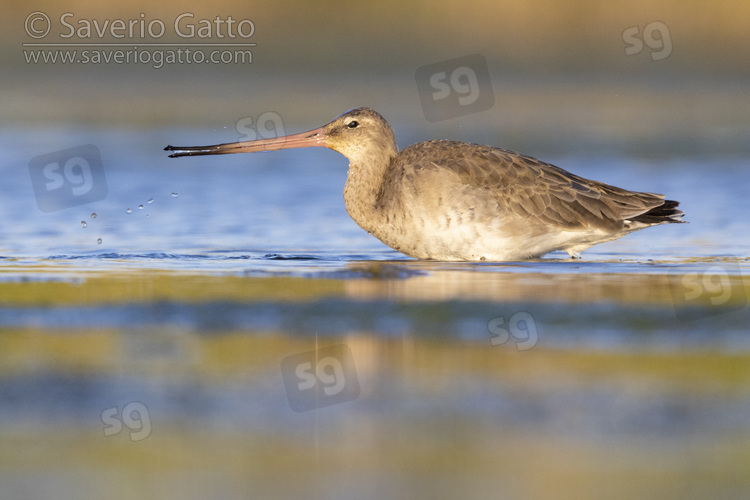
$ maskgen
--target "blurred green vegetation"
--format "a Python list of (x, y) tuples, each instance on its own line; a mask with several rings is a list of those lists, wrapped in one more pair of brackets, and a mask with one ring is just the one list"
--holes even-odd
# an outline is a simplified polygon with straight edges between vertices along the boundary
[[(45, 278), (0, 281), (0, 305), (28, 307), (144, 303), (165, 301), (184, 302), (230, 301), (238, 303), (272, 301), (300, 303), (335, 298), (360, 301), (396, 300), (406, 302), (480, 301), (583, 304), (592, 303), (615, 303), (623, 305), (645, 305), (670, 309), (674, 307), (670, 282), (683, 290), (680, 284), (681, 274), (590, 273), (580, 274), (515, 273), (441, 270), (440, 263), (413, 262), (408, 269), (429, 272), (407, 278), (318, 278), (285, 276), (247, 277), (227, 275), (193, 274), (181, 272), (140, 270), (79, 273), (74, 281), (66, 279), (66, 269), (43, 269)], [(735, 308), (744, 305), (750, 293), (750, 278), (740, 275), (723, 276), (731, 290), (745, 290), (745, 294), (736, 293), (722, 306)], [(352, 273), (376, 273), (389, 265), (377, 264), (373, 266), (352, 266)], [(2, 272), (25, 272), (28, 278), (43, 270), (33, 267), (21, 268), (4, 268)], [(704, 307), (713, 307), (711, 294), (706, 293), (697, 298)], [(405, 264), (395, 264), (393, 270), (406, 268)]]
[[(0, 37), (3, 41), (2, 58), (16, 67), (24, 65), (20, 52), (21, 43), (33, 40), (24, 34), (24, 20), (31, 11), (42, 11), (55, 21), (63, 12), (73, 13), (70, 22), (80, 20), (137, 19), (144, 12), (144, 20), (162, 19), (168, 29), (162, 41), (175, 41), (170, 25), (180, 13), (192, 12), (195, 20), (220, 18), (251, 19), (257, 28), (252, 38), (257, 44), (257, 67), (295, 73), (362, 71), (365, 75), (408, 68), (411, 74), (416, 66), (471, 52), (480, 52), (493, 64), (516, 72), (553, 75), (586, 71), (605, 73), (614, 70), (651, 69), (651, 61), (638, 65), (636, 57), (625, 58), (622, 31), (658, 20), (668, 26), (675, 47), (667, 63), (669, 69), (688, 73), (748, 75), (747, 50), (750, 40), (747, 28), (750, 18), (750, 4), (742, 0), (720, 0), (716, 2), (668, 0), (638, 0), (626, 2), (610, 2), (599, 0), (534, 0), (523, 2), (512, 0), (427, 1), (413, 2), (328, 1), (300, 3), (225, 1), (206, 3), (175, 1), (155, 3), (141, 0), (118, 4), (74, 0), (63, 3), (44, 0), (30, 5), (17, 3), (5, 6)], [(45, 40), (59, 40), (54, 29)], [(212, 42), (223, 42), (214, 36)]]
[[(629, 2), (538, 0), (399, 2), (332, 1), (300, 3), (221, 1), (206, 3), (174, 1), (159, 3), (141, 1), (117, 4), (83, 1), (58, 2), (43, 0), (29, 6), (19, 3), (6, 5), (0, 24), (0, 58), (1, 124), (76, 124), (85, 126), (124, 124), (218, 127), (233, 126), (238, 118), (273, 110), (284, 117), (288, 128), (299, 124), (312, 125), (363, 104), (377, 108), (391, 120), (425, 126), (414, 79), (417, 67), (478, 52), (486, 58), (497, 94), (494, 110), (469, 117), (475, 125), (473, 138), (489, 124), (503, 137), (538, 132), (542, 141), (552, 141), (565, 129), (578, 138), (608, 131), (621, 136), (635, 123), (643, 127), (640, 139), (654, 137), (652, 128), (679, 127), (701, 121), (725, 135), (725, 115), (731, 126), (747, 127), (749, 121), (743, 80), (748, 74), (750, 3), (742, 0), (699, 1), (641, 0)], [(252, 64), (175, 64), (156, 69), (147, 64), (26, 64), (22, 44), (36, 41), (24, 32), (24, 21), (33, 10), (49, 15), (54, 29), (41, 41), (61, 42), (60, 15), (72, 12), (69, 23), (121, 20), (162, 20), (167, 32), (158, 42), (226, 42), (228, 38), (182, 39), (174, 34), (173, 22), (181, 13), (192, 12), (194, 25), (202, 19), (250, 19), (255, 26)], [(655, 20), (667, 25), (673, 51), (665, 60), (652, 60), (648, 46), (639, 54), (626, 56), (623, 31), (636, 26), (640, 32)], [(433, 125), (429, 136), (457, 136), (464, 119)], [(681, 144), (695, 143), (697, 133), (691, 133)], [(590, 128), (578, 127), (577, 118), (585, 118)], [(542, 119), (529, 120), (527, 113), (543, 114)], [(133, 45), (154, 40), (135, 38)], [(103, 42), (122, 41), (105, 35)]]
[[(97, 498), (118, 491), (118, 498), (169, 497), (202, 498), (221, 495), (236, 498), (330, 498), (332, 489), (370, 498), (490, 498), (521, 492), (528, 498), (682, 498), (729, 497), (750, 487), (748, 434), (705, 425), (714, 413), (746, 396), (750, 367), (749, 356), (715, 352), (666, 351), (548, 350), (538, 347), (526, 353), (467, 342), (385, 338), (361, 334), (338, 338), (320, 338), (321, 345), (345, 342), (352, 348), (363, 391), (358, 400), (297, 415), (282, 405), (285, 395), (277, 365), (284, 356), (314, 348), (314, 339), (248, 332), (205, 335), (173, 332), (59, 331), (1, 329), (0, 334), (0, 376), (9, 381), (33, 380), (37, 371), (82, 383), (94, 379), (114, 387), (122, 374), (138, 374), (160, 390), (146, 398), (153, 430), (144, 441), (130, 442), (127, 431), (105, 438), (99, 416), (106, 404), (125, 404), (124, 396), (81, 408), (73, 414), (27, 414), (24, 420), (7, 422), (0, 430), (0, 491), (55, 491), (66, 498)], [(195, 393), (187, 393), (184, 400), (200, 405), (200, 394), (247, 397), (231, 410), (213, 407), (210, 414), (192, 414), (168, 396), (179, 392), (178, 380), (193, 382)], [(453, 401), (461, 395), (474, 393), (479, 407), (457, 407)], [(165, 338), (182, 355), (160, 357)], [(134, 341), (159, 348), (132, 351)], [(394, 482), (402, 496), (386, 494)], [(275, 402), (270, 408), (256, 408), (259, 402)], [(598, 399), (607, 402), (605, 407), (592, 409)], [(275, 422), (259, 417), (271, 413)]]

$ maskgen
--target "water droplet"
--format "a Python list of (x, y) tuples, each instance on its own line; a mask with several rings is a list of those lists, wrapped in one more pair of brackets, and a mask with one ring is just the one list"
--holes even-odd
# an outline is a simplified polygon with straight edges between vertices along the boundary
[(128, 208), (126, 211), (127, 214), (131, 214), (132, 213), (132, 209)]
[(150, 199), (146, 202), (150, 204), (153, 203), (154, 199), (152, 198), (148, 198)]
[(98, 244), (102, 244), (102, 238), (98, 238), (97, 241)]
[(138, 208), (140, 210), (142, 210), (143, 209), (143, 205), (139, 205)]
[(174, 192), (172, 192), (171, 195), (173, 197), (178, 197), (178, 193)]
[(81, 221), (81, 224), (82, 228), (86, 228), (87, 226), (87, 225), (86, 221)]
[(94, 211), (91, 215), (91, 218), (94, 219), (97, 217), (97, 213), (95, 212)]

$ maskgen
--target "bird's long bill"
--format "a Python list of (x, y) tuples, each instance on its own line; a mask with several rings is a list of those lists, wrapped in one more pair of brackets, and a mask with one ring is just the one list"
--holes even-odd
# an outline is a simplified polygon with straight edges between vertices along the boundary
[(274, 138), (222, 144), (207, 146), (197, 146), (185, 147), (167, 146), (163, 150), (172, 152), (169, 157), (208, 155), (252, 152), (271, 151), (293, 148), (316, 147), (327, 147), (326, 136), (322, 127), (305, 132)]

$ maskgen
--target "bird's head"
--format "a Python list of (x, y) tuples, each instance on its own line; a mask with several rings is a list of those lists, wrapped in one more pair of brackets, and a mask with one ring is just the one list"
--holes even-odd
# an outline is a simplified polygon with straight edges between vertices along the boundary
[(164, 149), (171, 152), (170, 157), (206, 155), (269, 151), (293, 148), (314, 147), (327, 147), (343, 154), (354, 164), (364, 163), (370, 160), (376, 160), (380, 157), (390, 158), (399, 153), (392, 128), (380, 114), (369, 108), (362, 107), (350, 110), (340, 115), (326, 125), (302, 133), (267, 139), (222, 144), (210, 146), (180, 147), (168, 146)]

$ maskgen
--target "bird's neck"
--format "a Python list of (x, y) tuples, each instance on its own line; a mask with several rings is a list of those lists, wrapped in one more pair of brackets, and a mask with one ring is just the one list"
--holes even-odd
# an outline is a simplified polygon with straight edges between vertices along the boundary
[(389, 167), (398, 153), (395, 147), (382, 149), (361, 157), (351, 159), (346, 183), (344, 189), (344, 199), (347, 212), (359, 226), (370, 232), (377, 226), (383, 215), (383, 184), (386, 178)]

